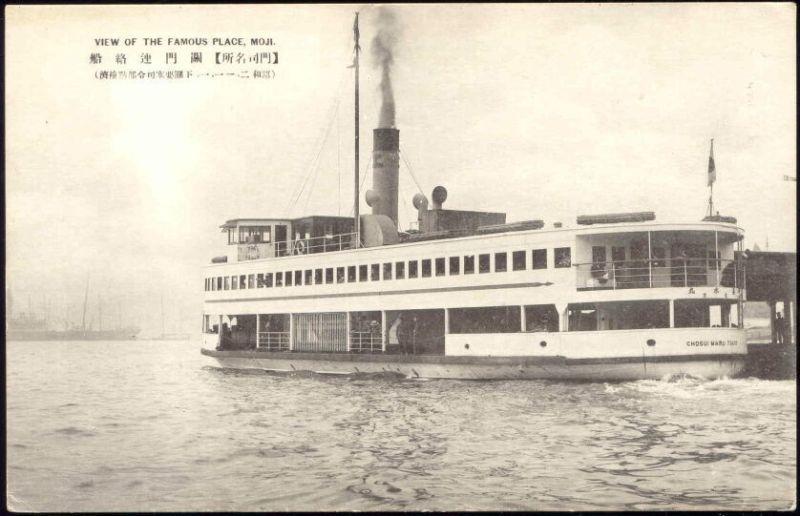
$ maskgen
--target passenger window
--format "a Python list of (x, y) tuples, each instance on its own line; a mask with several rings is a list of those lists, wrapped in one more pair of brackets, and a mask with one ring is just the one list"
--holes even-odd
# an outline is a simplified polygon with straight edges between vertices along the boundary
[(255, 288), (255, 276), (254, 274), (250, 274), (249, 276), (248, 274), (248, 288)]
[(307, 285), (311, 285), (312, 283), (312, 270), (308, 269), (310, 270), (305, 270), (304, 279), (305, 284)]
[(224, 290), (229, 290), (230, 288), (230, 281), (228, 276), (225, 276), (224, 279)]
[(282, 272), (278, 272), (276, 273), (275, 274), (275, 287), (279, 287), (283, 286), (283, 274)]
[(336, 283), (344, 283), (346, 278), (345, 273), (345, 268), (343, 267), (337, 267), (336, 270)]
[(429, 259), (425, 259), (423, 260), (422, 261), (422, 277), (430, 277), (431, 275), (431, 260)]
[(293, 276), (291, 271), (286, 271), (284, 277), (285, 283), (284, 281), (285, 286), (292, 286), (292, 282)]
[(475, 270), (475, 256), (464, 256), (464, 274), (473, 274)]
[(246, 283), (246, 275), (241, 275), (239, 281), (239, 283), (240, 289), (244, 289), (247, 288)]
[(533, 249), (532, 252), (532, 269), (547, 269), (547, 249)]
[(294, 272), (294, 280), (295, 286), (300, 286), (303, 284), (302, 280), (303, 272), (304, 271), (298, 270)]
[(323, 283), (323, 269), (315, 269), (314, 274), (314, 284), (318, 285)]
[(264, 286), (264, 275), (263, 273), (259, 273), (258, 275), (257, 273), (257, 287), (259, 288), (263, 288)]
[(527, 332), (555, 332), (559, 331), (559, 316), (555, 305), (534, 305), (525, 307), (525, 327)]
[(490, 270), (490, 254), (479, 254), (479, 273), (488, 273)]
[(507, 253), (503, 252), (504, 253), (495, 253), (495, 272), (503, 272), (507, 271)]
[(273, 285), (273, 274), (268, 272), (265, 276), (265, 284), (267, 288), (271, 288)]
[(383, 279), (386, 280), (391, 280), (392, 278), (392, 263), (390, 262), (388, 263), (384, 263), (383, 266)]
[(405, 277), (405, 262), (397, 262), (395, 263), (396, 275), (396, 279), (404, 279)]
[(332, 284), (334, 278), (333, 271), (334, 273), (333, 268), (326, 268), (325, 271), (325, 283), (328, 284)]
[(360, 265), (359, 268), (359, 281), (363, 282), (367, 281), (368, 269), (367, 265)]
[(450, 257), (449, 262), (449, 275), (456, 275), (460, 274), (460, 257)]
[(527, 269), (526, 262), (526, 251), (515, 251), (512, 255), (512, 265), (514, 271), (523, 270)]
[(236, 276), (232, 276), (231, 279), (231, 284), (230, 288), (231, 290), (235, 290), (238, 289), (238, 277)]
[(350, 282), (355, 282), (357, 281), (356, 272), (356, 267), (354, 266), (348, 266), (348, 270), (347, 281)]
[(379, 281), (380, 279), (380, 264), (371, 264), (370, 269), (370, 281)]
[(438, 276), (444, 276), (445, 274), (445, 259), (443, 258), (437, 258), (435, 261), (435, 275)]
[(417, 278), (418, 276), (418, 263), (415, 259), (414, 261), (409, 261), (408, 266), (408, 277), (411, 278)]
[(571, 267), (571, 250), (568, 246), (563, 248), (554, 248), (554, 259), (556, 268), (566, 268)]

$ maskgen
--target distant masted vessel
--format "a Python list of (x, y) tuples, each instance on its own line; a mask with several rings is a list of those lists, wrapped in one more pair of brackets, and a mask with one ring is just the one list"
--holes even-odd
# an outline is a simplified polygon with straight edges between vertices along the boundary
[(220, 226), (227, 237), (226, 253), (206, 267), (202, 352), (225, 367), (343, 374), (390, 373), (412, 378), (630, 380), (685, 375), (709, 378), (733, 376), (742, 371), (747, 353), (742, 308), (745, 291), (743, 268), (734, 258), (742, 246), (743, 232), (730, 217), (709, 217), (697, 223), (659, 223), (652, 212), (580, 216), (572, 228), (537, 220), (507, 224), (504, 213), (443, 209), (448, 192), (442, 187), (434, 188), (431, 208), (421, 193), (414, 197), (419, 227), (414, 233), (397, 231), (399, 130), (381, 126), (373, 131), (373, 187), (365, 197), (373, 213), (352, 218), (313, 216), (291, 219), (233, 219)]

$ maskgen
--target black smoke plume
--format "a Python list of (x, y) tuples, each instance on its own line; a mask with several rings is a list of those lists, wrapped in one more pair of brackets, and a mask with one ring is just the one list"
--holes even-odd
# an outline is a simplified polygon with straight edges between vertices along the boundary
[(379, 128), (389, 128), (395, 126), (395, 103), (391, 79), (391, 70), (394, 60), (394, 51), (400, 35), (400, 29), (395, 12), (386, 7), (378, 7), (374, 21), (376, 33), (371, 42), (372, 65), (381, 70), (381, 78), (380, 87), (382, 98), (379, 121)]

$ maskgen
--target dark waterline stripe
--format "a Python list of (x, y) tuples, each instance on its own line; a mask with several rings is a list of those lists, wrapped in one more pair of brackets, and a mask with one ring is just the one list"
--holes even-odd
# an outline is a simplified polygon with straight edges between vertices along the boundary
[(746, 354), (713, 354), (625, 357), (591, 358), (569, 359), (562, 356), (540, 357), (521, 356), (505, 357), (478, 357), (468, 356), (359, 354), (291, 352), (233, 351), (220, 351), (201, 348), (201, 353), (206, 356), (223, 358), (270, 359), (277, 360), (315, 360), (345, 362), (375, 362), (441, 364), (490, 365), (572, 365), (682, 362), (697, 361), (716, 361), (746, 359)]

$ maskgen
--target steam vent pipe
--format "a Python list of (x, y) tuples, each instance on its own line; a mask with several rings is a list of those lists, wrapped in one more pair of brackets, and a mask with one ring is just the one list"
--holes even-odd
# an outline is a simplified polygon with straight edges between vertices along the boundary
[(367, 204), (372, 207), (372, 215), (384, 215), (390, 218), (396, 227), (398, 223), (398, 187), (399, 165), (399, 130), (394, 128), (376, 128), (373, 132), (373, 181), (372, 190), (367, 193)]

